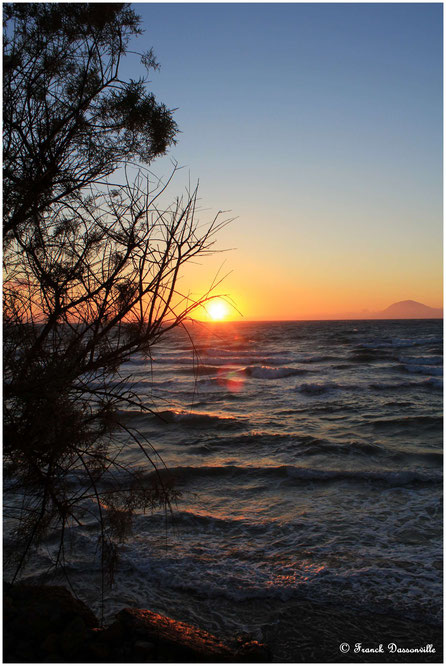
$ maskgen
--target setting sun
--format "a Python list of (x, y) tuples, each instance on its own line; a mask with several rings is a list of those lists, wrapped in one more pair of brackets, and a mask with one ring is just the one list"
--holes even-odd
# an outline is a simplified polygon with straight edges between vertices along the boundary
[(229, 312), (228, 306), (224, 301), (220, 299), (216, 299), (208, 304), (206, 308), (209, 318), (214, 321), (219, 321), (224, 320), (228, 316)]

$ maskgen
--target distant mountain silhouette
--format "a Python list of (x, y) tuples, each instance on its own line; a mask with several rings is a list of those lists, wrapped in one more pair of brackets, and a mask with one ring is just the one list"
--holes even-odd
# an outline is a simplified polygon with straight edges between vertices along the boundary
[(364, 309), (359, 312), (349, 311), (340, 312), (329, 315), (322, 313), (313, 316), (313, 320), (363, 320), (386, 319), (443, 319), (443, 309), (431, 307), (413, 300), (404, 300), (392, 304), (385, 309), (380, 311), (372, 311), (368, 309)]
[(411, 300), (406, 300), (394, 303), (381, 312), (376, 313), (377, 317), (388, 318), (443, 318), (443, 310), (440, 308), (433, 308), (418, 302)]

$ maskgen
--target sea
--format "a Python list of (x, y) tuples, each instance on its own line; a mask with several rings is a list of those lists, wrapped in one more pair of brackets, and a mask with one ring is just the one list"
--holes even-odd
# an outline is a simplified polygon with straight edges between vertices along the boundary
[[(262, 610), (303, 599), (440, 624), (442, 605), (443, 324), (441, 320), (363, 320), (357, 321), (244, 322), (192, 323), (168, 333), (153, 350), (151, 358), (136, 356), (120, 371), (134, 376), (135, 388), (150, 411), (142, 414), (135, 408), (122, 408), (126, 425), (156, 449), (159, 469), (167, 469), (180, 495), (169, 510), (137, 515), (130, 539), (122, 545), (114, 585), (103, 598), (106, 619), (125, 606), (150, 609), (227, 636), (242, 630), (262, 639)], [(87, 527), (76, 527), (69, 575), (80, 596), (99, 610), (101, 582), (96, 533)], [(27, 574), (28, 581), (48, 580), (47, 570), (55, 544), (47, 543)], [(141, 465), (140, 448), (127, 433), (121, 435), (126, 464)]]

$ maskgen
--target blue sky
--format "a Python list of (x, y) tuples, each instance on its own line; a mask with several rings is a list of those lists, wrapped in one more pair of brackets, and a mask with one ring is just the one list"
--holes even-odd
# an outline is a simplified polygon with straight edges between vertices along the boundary
[[(439, 307), (442, 297), (442, 4), (302, 4), (246, 4), (134, 3), (147, 32), (134, 45), (139, 50), (153, 47), (162, 69), (152, 74), (151, 89), (167, 106), (178, 109), (175, 116), (182, 132), (170, 154), (199, 181), (203, 205), (212, 210), (229, 209), (239, 218), (222, 235), (220, 246), (238, 248), (226, 256), (224, 270), (234, 270), (225, 285), (247, 318), (295, 318), (385, 307), (393, 301), (411, 298)], [(223, 262), (222, 256), (189, 273), (193, 291), (205, 288), (207, 276)], [(152, 166), (157, 173), (167, 173), (169, 160), (160, 160)], [(129, 60), (126, 74), (137, 75), (135, 63)]]

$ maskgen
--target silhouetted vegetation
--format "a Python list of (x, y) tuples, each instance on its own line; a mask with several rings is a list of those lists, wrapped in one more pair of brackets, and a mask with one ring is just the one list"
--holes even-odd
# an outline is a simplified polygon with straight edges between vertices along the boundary
[[(66, 206), (86, 186), (101, 182), (121, 165), (136, 158), (147, 162), (164, 153), (174, 140), (177, 128), (170, 111), (149, 92), (144, 79), (124, 81), (119, 76), (120, 63), (128, 48), (129, 39), (141, 32), (139, 18), (127, 5), (110, 3), (12, 3), (4, 5), (4, 103), (3, 112), (4, 134), (4, 186), (3, 196), (5, 241), (10, 239), (12, 230), (41, 223), (40, 217), (58, 202)], [(152, 52), (147, 52), (141, 58), (148, 71), (158, 66)]]
[[(50, 531), (60, 535), (54, 565), (64, 565), (67, 529), (72, 525), (96, 521), (103, 570), (112, 575), (119, 542), (129, 533), (133, 512), (167, 506), (176, 494), (159, 470), (163, 464), (152, 447), (119, 416), (123, 407), (147, 409), (120, 368), (135, 352), (150, 357), (152, 346), (173, 327), (180, 325), (198, 304), (178, 292), (177, 285), (182, 265), (197, 255), (211, 251), (215, 233), (223, 224), (218, 217), (204, 228), (196, 220), (196, 189), (166, 206), (162, 201), (167, 185), (153, 179), (143, 166), (166, 151), (177, 131), (172, 112), (156, 101), (144, 80), (126, 82), (119, 79), (119, 65), (128, 48), (129, 39), (140, 32), (139, 19), (126, 4), (5, 4), (4, 137), (4, 465), (7, 496), (4, 512), (16, 521), (13, 580), (18, 577), (30, 553)], [(122, 434), (139, 449), (149, 467), (138, 469), (127, 465), (121, 456), (126, 444)], [(132, 184), (125, 176), (125, 166), (136, 160), (141, 167)], [(148, 69), (157, 65), (151, 52), (141, 58)], [(111, 183), (110, 174), (118, 180), (120, 172), (124, 184)]]

